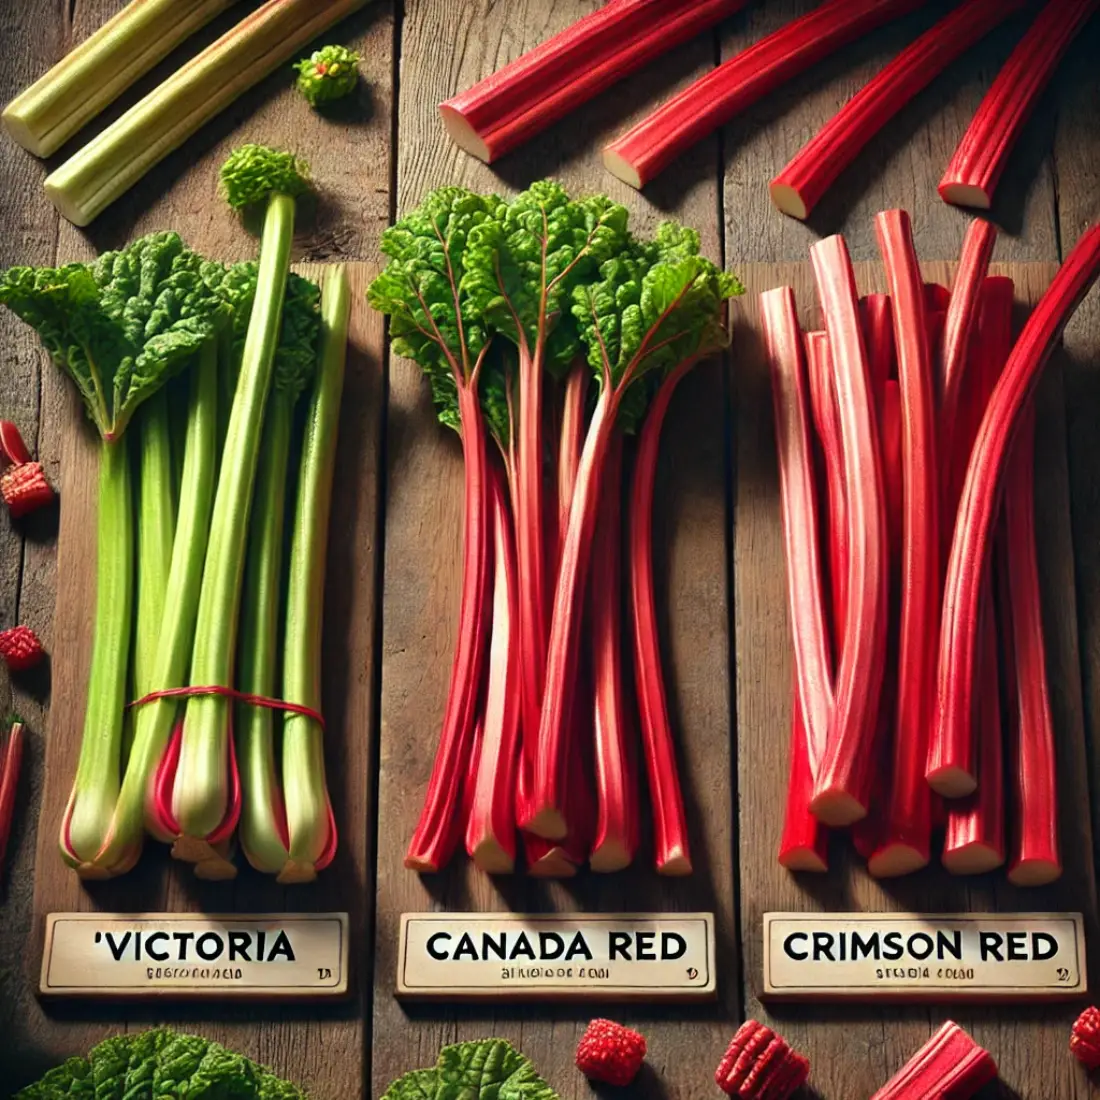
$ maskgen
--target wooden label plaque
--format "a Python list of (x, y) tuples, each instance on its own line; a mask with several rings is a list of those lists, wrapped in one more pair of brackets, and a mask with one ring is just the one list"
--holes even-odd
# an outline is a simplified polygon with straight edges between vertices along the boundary
[(226, 998), (277, 1000), (310, 1000), (341, 997), (348, 992), (348, 917), (346, 913), (223, 915), (69, 913), (48, 915), (39, 991), (42, 997), (219, 1000)]
[(496, 1000), (703, 1001), (716, 997), (714, 918), (710, 913), (593, 915), (433, 914), (403, 914), (396, 991), (404, 999), (447, 1001)]
[(764, 916), (764, 998), (798, 1001), (852, 1000), (1020, 1002), (1075, 999), (1087, 991), (1084, 927), (1082, 914), (946, 914), (942, 915), (769, 913)]

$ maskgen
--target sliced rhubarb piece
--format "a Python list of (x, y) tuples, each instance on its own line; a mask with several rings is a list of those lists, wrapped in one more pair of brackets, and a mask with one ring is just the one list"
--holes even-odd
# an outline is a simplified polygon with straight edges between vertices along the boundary
[(754, 1020), (747, 1020), (736, 1032), (715, 1073), (716, 1083), (725, 1093), (736, 1100), (787, 1100), (805, 1084), (809, 1076), (809, 1062), (804, 1056), (793, 1050), (784, 1038), (766, 1026)]
[(885, 810), (883, 841), (868, 863), (873, 876), (903, 875), (926, 865), (930, 854), (930, 792), (924, 779), (928, 732), (933, 705), (940, 575), (938, 517), (940, 486), (937, 470), (935, 408), (932, 359), (925, 308), (925, 295), (908, 215), (898, 209), (879, 214), (875, 223), (891, 298), (900, 393), (903, 524), (900, 581), (901, 596), (898, 645), (896, 716), (889, 802)]
[(1004, 500), (1005, 537), (1002, 541), (1006, 596), (1005, 607), (1010, 623), (1011, 654), (1015, 667), (1011, 681), (1017, 694), (1008, 701), (1015, 712), (1010, 719), (1009, 761), (1012, 804), (1012, 841), (1008, 881), (1021, 886), (1043, 886), (1061, 876), (1058, 818), (1057, 758), (1045, 651), (1036, 542), (1034, 498), (1035, 411), (1031, 402), (1024, 412), (1008, 464)]
[(966, 0), (912, 43), (872, 79), (798, 152), (770, 185), (771, 198), (779, 211), (804, 221), (834, 181), (853, 160), (873, 136), (944, 69), (1006, 18), (1025, 7), (1031, 0)]
[(954, 798), (970, 792), (976, 784), (972, 769), (970, 727), (972, 715), (982, 574), (989, 551), (1010, 445), (1024, 408), (1068, 320), (1100, 273), (1100, 225), (1084, 232), (1029, 319), (1015, 345), (983, 417), (971, 455), (962, 492), (945, 584), (939, 660), (937, 721), (930, 754), (929, 781), (939, 792)]
[(919, 7), (925, 0), (829, 0), (821, 6), (775, 31), (705, 75), (604, 148), (604, 165), (616, 177), (634, 187), (641, 189), (687, 150), (751, 105), (824, 57), (874, 29)]
[(830, 648), (827, 632), (817, 489), (809, 425), (807, 373), (793, 290), (787, 286), (762, 293), (760, 306), (766, 354), (771, 377), (780, 481), (780, 497), (788, 576), (788, 597), (799, 699), (807, 734), (811, 768), (815, 775), (825, 754), (833, 700)]
[(632, 731), (625, 694), (621, 622), (623, 596), (621, 548), (622, 436), (617, 433), (608, 454), (600, 503), (600, 516), (593, 556), (590, 608), (595, 711), (595, 760), (597, 823), (590, 863), (593, 872), (613, 872), (627, 867), (633, 860), (638, 845), (638, 790)]
[(816, 244), (810, 251), (828, 335), (842, 439), (848, 533), (848, 595), (843, 636), (845, 643), (838, 664), (826, 750), (816, 774), (812, 810), (824, 823), (838, 827), (849, 825), (866, 815), (885, 659), (888, 611), (888, 555), (882, 462), (854, 276), (844, 239), (835, 235)]
[(517, 580), (513, 530), (502, 473), (492, 471), (492, 512), (491, 523), (493, 543), (492, 617), (480, 752), (466, 824), (466, 850), (480, 870), (493, 874), (512, 873), (516, 859), (515, 788), (518, 762), (520, 706), (519, 681), (520, 671), (517, 632)]
[(470, 154), (488, 163), (498, 159), (631, 73), (717, 23), (745, 5), (748, 0), (614, 0), (440, 106), (440, 112), (450, 138)]
[(1100, 7), (1100, 0), (1048, 0), (999, 72), (954, 153), (938, 189), (941, 197), (948, 203), (989, 210), (1002, 173), (1020, 133), (1068, 47), (1084, 25)]
[(956, 1023), (948, 1021), (906, 1064), (890, 1081), (876, 1092), (870, 1100), (969, 1100), (984, 1086), (997, 1078), (997, 1066), (991, 1054), (979, 1045)]

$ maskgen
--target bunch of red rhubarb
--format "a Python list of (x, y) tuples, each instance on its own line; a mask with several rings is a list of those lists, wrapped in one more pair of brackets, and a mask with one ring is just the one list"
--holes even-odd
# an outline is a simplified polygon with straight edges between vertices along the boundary
[[(638, 760), (643, 758), (652, 796), (657, 868), (668, 875), (691, 871), (685, 814), (661, 662), (653, 584), (652, 512), (659, 434), (675, 385), (692, 366), (726, 345), (722, 303), (741, 288), (700, 255), (697, 233), (666, 224), (652, 241), (638, 241), (628, 231), (626, 210), (601, 196), (574, 201), (558, 184), (543, 181), (509, 202), (449, 187), (435, 192), (383, 236), (390, 263), (369, 290), (372, 305), (389, 316), (396, 351), (415, 360), (428, 376), (441, 421), (459, 431), (465, 462), (465, 536), (460, 628), (440, 741), (422, 812), (405, 860), (416, 871), (437, 871), (447, 863), (463, 837), (474, 861), (487, 872), (509, 872), (516, 862), (518, 829), (531, 874), (568, 875), (587, 862), (597, 871), (616, 871), (634, 861), (639, 840)], [(626, 695), (630, 654), (640, 702), (635, 716)], [(633, 467), (623, 458), (640, 426)]]
[(995, 233), (984, 221), (971, 224), (952, 291), (923, 283), (907, 214), (889, 210), (875, 221), (889, 294), (859, 298), (842, 240), (824, 240), (812, 250), (826, 331), (802, 334), (791, 289), (770, 290), (760, 297), (765, 349), (772, 375), (795, 670), (789, 790), (779, 862), (793, 870), (826, 870), (826, 827), (857, 826), (852, 837), (874, 876), (895, 876), (923, 867), (932, 859), (933, 793), (947, 797), (942, 863), (953, 873), (979, 873), (1009, 863), (1008, 877), (1019, 886), (1047, 883), (1061, 874), (1057, 789), (1057, 752), (1045, 660), (1034, 515), (1034, 420), (1030, 394), (1063, 326), (1100, 271), (1100, 228), (1086, 232), (1014, 345), (1012, 281), (987, 274)]

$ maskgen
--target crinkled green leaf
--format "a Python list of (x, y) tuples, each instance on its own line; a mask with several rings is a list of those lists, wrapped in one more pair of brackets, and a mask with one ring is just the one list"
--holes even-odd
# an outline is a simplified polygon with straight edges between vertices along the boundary
[(551, 1088), (538, 1076), (529, 1060), (507, 1042), (498, 1038), (445, 1046), (440, 1052), (437, 1068), (439, 1082), (435, 1100), (559, 1100)]
[(248, 142), (234, 150), (223, 164), (220, 173), (220, 185), (223, 196), (235, 211), (265, 203), (275, 193), (295, 198), (311, 190), (309, 164), (292, 153)]
[(224, 307), (202, 276), (203, 261), (173, 232), (149, 234), (120, 251), (106, 253), (93, 265), (70, 265), (56, 269), (14, 268), (0, 275), (0, 300), (36, 330), (55, 363), (74, 380), (99, 431), (106, 438), (118, 437), (139, 405), (179, 370), (206, 340), (215, 336), (224, 318)]
[(178, 1093), (181, 1100), (252, 1100), (256, 1097), (259, 1075), (256, 1065), (244, 1056), (228, 1050), (219, 1043), (210, 1043), (195, 1072)]
[(158, 1028), (134, 1035), (130, 1040), (129, 1057), (122, 1094), (122, 1100), (150, 1100), (153, 1096), (153, 1084), (157, 1062), (161, 1052), (174, 1039), (174, 1034), (166, 1028)]
[(438, 1085), (438, 1072), (434, 1069), (414, 1070), (404, 1075), (392, 1083), (380, 1100), (436, 1100)]
[(255, 1095), (256, 1100), (307, 1100), (305, 1093), (295, 1085), (268, 1072), (261, 1070), (258, 1078)]
[(89, 1053), (88, 1057), (92, 1070), (96, 1100), (121, 1100), (125, 1084), (126, 1072), (130, 1062), (131, 1040), (126, 1034), (109, 1038), (96, 1045)]
[(91, 1065), (85, 1058), (70, 1058), (61, 1065), (51, 1070), (38, 1081), (15, 1094), (14, 1100), (94, 1100), (95, 1092)]
[(362, 57), (358, 52), (342, 45), (328, 45), (313, 52), (311, 56), (296, 63), (294, 67), (299, 74), (296, 83), (298, 90), (312, 106), (342, 98), (354, 91), (359, 79), (358, 65)]
[(160, 1052), (153, 1076), (152, 1096), (158, 1100), (176, 1100), (187, 1095), (186, 1089), (191, 1079), (197, 1072), (211, 1044), (209, 1040), (194, 1035), (174, 1035)]

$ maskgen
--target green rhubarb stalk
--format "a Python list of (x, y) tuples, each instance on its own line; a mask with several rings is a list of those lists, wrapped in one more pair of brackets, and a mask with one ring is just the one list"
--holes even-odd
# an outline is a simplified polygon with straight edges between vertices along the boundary
[[(205, 344), (191, 373), (180, 488), (180, 500), (160, 632), (153, 650), (152, 678), (159, 691), (186, 685), (208, 536), (217, 458), (217, 404), (219, 367), (216, 339)], [(179, 699), (161, 698), (142, 705), (134, 713), (134, 739), (107, 840), (94, 862), (99, 870), (118, 875), (131, 867), (141, 853), (144, 823), (150, 803), (151, 783), (181, 707)], [(150, 831), (164, 840), (169, 839), (149, 814)]]
[(48, 157), (166, 55), (237, 0), (133, 0), (9, 104), (0, 118), (11, 136), (28, 151), (40, 157)]
[[(322, 297), (322, 329), (320, 362), (306, 419), (291, 544), (283, 673), (284, 700), (321, 712), (322, 632), (326, 556), (339, 417), (344, 378), (351, 296), (345, 267), (339, 264), (328, 271)], [(315, 719), (291, 713), (283, 717), (283, 771), (290, 860), (279, 877), (280, 882), (308, 881), (314, 877), (316, 862), (335, 838), (330, 836), (330, 806), (325, 774), (322, 728)]]
[[(291, 155), (249, 144), (233, 152), (223, 167), (221, 177), (226, 199), (234, 209), (266, 202), (255, 296), (243, 350), (240, 372), (222, 455), (201, 590), (190, 680), (194, 686), (231, 686), (251, 503), (256, 476), (265, 410), (279, 337), (293, 238), (296, 197), (308, 189), (306, 166)], [(229, 809), (229, 728), (231, 705), (225, 697), (211, 695), (188, 698), (173, 799), (173, 812), (182, 836), (203, 840), (223, 822)]]
[(62, 215), (78, 226), (86, 226), (142, 178), (150, 169), (238, 97), (297, 53), (304, 45), (368, 1), (362, 0), (268, 0), (196, 57), (189, 61), (48, 176), (44, 184), (48, 196)]
[[(292, 274), (288, 283), (279, 350), (276, 354), (272, 394), (266, 412), (258, 478), (253, 501), (241, 617), (238, 685), (243, 692), (268, 698), (275, 696), (283, 574), (282, 570), (287, 483), (296, 402), (317, 371), (318, 293), (315, 285)], [(244, 703), (237, 707), (235, 733), (242, 784), (241, 841), (246, 857), (257, 870), (279, 874), (288, 860), (274, 741), (275, 713), (271, 708)]]

